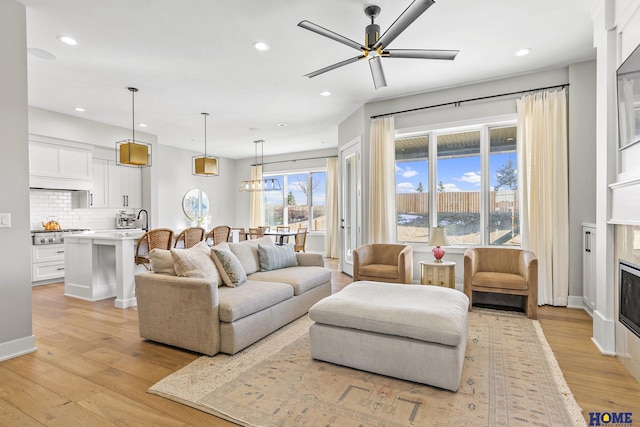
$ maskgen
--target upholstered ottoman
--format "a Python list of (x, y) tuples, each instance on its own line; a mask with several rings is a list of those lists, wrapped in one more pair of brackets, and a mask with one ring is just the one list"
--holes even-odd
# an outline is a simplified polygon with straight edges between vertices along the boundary
[(310, 318), (315, 322), (310, 328), (311, 356), (316, 359), (367, 371), (456, 391), (459, 386), (467, 342), (468, 318), (468, 297), (457, 290), (435, 286), (413, 285), (402, 286), (381, 282), (359, 281), (351, 284), (342, 290), (316, 303), (309, 311)]

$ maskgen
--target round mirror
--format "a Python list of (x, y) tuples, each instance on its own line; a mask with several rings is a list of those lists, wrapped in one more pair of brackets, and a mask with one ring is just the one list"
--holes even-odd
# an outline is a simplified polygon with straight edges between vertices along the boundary
[(192, 221), (202, 222), (209, 214), (209, 201), (205, 192), (199, 189), (191, 189), (185, 193), (182, 203), (184, 213)]

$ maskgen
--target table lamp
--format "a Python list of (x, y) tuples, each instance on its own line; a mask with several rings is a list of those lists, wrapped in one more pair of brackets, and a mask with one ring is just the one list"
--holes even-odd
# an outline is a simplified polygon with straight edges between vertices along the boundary
[(447, 237), (446, 232), (444, 227), (433, 227), (431, 230), (431, 237), (429, 243), (430, 246), (435, 246), (432, 251), (434, 256), (435, 260), (434, 262), (441, 263), (443, 258), (445, 254), (445, 249), (441, 246), (447, 246), (450, 244)]

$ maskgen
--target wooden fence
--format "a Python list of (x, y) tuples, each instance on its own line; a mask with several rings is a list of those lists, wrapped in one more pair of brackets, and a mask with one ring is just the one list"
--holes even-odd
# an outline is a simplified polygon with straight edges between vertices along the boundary
[[(439, 192), (437, 195), (437, 212), (453, 212), (460, 213), (480, 211), (480, 191), (473, 192)], [(396, 211), (400, 213), (409, 213), (428, 214), (428, 209), (429, 194), (425, 192), (422, 193), (402, 193), (396, 194)], [(490, 212), (508, 212), (513, 208), (518, 209), (517, 190), (501, 190), (497, 192), (493, 191), (490, 192)]]

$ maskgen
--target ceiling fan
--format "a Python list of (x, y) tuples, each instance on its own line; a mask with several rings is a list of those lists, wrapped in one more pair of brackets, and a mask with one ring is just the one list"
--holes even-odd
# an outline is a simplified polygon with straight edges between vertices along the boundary
[(364, 12), (371, 20), (371, 24), (365, 28), (365, 45), (359, 43), (306, 20), (301, 21), (298, 26), (321, 35), (348, 46), (361, 51), (361, 55), (342, 61), (307, 74), (304, 76), (311, 78), (367, 57), (372, 54), (369, 60), (370, 67), (374, 83), (376, 89), (387, 86), (381, 62), (381, 57), (453, 60), (459, 52), (458, 50), (408, 49), (386, 49), (387, 46), (425, 11), (434, 4), (434, 0), (415, 0), (396, 20), (380, 38), (380, 26), (374, 23), (374, 19), (380, 14), (380, 7), (373, 5), (365, 8)]

